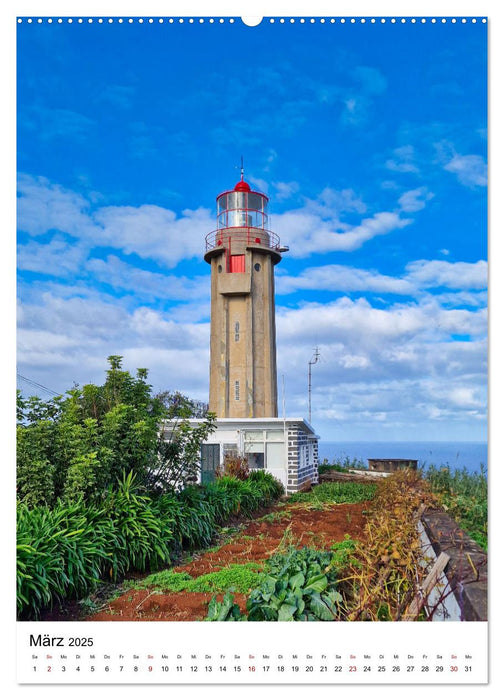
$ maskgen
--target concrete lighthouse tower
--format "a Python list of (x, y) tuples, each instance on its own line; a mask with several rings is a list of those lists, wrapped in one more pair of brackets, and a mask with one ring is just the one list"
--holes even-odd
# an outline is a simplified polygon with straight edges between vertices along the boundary
[(241, 179), (232, 190), (226, 191), (217, 197), (217, 229), (207, 235), (205, 259), (211, 266), (211, 317), (209, 409), (220, 418), (236, 418), (240, 419), (274, 417), (278, 416), (274, 284), (274, 267), (281, 259), (282, 249), (277, 235), (268, 230), (268, 196), (253, 190), (244, 179), (242, 167)]
[[(288, 494), (310, 487), (318, 481), (318, 437), (309, 423), (303, 417), (286, 415), (284, 406), (282, 416), (278, 416), (275, 317), (274, 268), (288, 248), (280, 246), (279, 237), (268, 229), (268, 196), (253, 190), (244, 179), (242, 166), (241, 178), (232, 190), (228, 190), (217, 196), (217, 228), (206, 236), (205, 260), (211, 265), (211, 306), (209, 410), (216, 415), (215, 429), (200, 444), (200, 484), (207, 484), (215, 479), (230, 460), (242, 457), (251, 471), (264, 470), (280, 481)], [(166, 422), (164, 430), (165, 440), (170, 441), (178, 419)], [(189, 421), (191, 427), (199, 426), (204, 419), (194, 418)]]

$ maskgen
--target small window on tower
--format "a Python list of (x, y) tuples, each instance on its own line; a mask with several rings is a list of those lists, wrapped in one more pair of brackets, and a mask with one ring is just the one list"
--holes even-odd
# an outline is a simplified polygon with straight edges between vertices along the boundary
[(240, 338), (240, 326), (239, 322), (236, 322), (235, 325), (235, 342), (238, 342)]
[(238, 401), (239, 401), (240, 397), (240, 385), (239, 381), (235, 381), (235, 400)]

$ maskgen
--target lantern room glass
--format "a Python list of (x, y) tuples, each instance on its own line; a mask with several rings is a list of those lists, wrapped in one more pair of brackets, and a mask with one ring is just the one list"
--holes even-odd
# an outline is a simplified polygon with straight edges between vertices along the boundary
[(219, 229), (238, 227), (249, 227), (263, 229), (267, 229), (268, 222), (267, 205), (268, 202), (267, 198), (259, 193), (236, 191), (223, 193), (217, 200), (217, 224)]

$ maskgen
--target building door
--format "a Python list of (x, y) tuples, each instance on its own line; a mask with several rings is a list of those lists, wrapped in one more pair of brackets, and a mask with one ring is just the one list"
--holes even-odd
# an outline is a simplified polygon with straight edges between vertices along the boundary
[(201, 481), (202, 485), (209, 483), (215, 480), (215, 472), (220, 463), (220, 444), (201, 444)]

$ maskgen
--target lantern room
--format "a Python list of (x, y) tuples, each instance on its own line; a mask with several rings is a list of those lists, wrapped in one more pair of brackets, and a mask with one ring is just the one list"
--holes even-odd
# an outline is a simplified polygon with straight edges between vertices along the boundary
[[(250, 186), (243, 178), (243, 173), (242, 178), (235, 186), (233, 190), (225, 191), (217, 197), (217, 229), (209, 233), (206, 237), (206, 254), (204, 258), (208, 261), (223, 248), (227, 251), (227, 258), (228, 264), (232, 255), (243, 255), (248, 247), (258, 245), (273, 251), (273, 263), (277, 264), (281, 260), (280, 252), (286, 252), (287, 248), (281, 248), (278, 235), (268, 230), (268, 198), (265, 194), (252, 190)], [(228, 271), (238, 271), (227, 265)], [(245, 270), (240, 267), (240, 272)]]
[(242, 178), (236, 185), (233, 190), (224, 192), (217, 197), (217, 226), (218, 230), (239, 227), (247, 227), (263, 229), (267, 229), (268, 221), (267, 207), (268, 203), (268, 197), (260, 192), (252, 191), (248, 183)]

